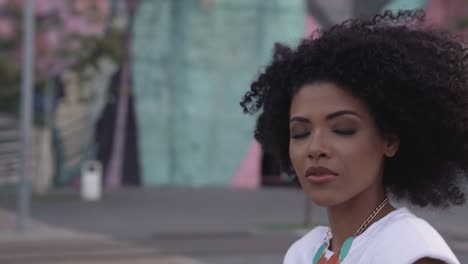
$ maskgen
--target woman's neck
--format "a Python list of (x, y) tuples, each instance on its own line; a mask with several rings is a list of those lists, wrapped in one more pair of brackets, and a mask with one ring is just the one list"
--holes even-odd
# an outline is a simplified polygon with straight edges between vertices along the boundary
[[(350, 236), (354, 236), (356, 232), (368, 217), (385, 198), (386, 195), (383, 189), (377, 191), (367, 190), (361, 193), (349, 200), (339, 205), (327, 208), (328, 218), (333, 237), (331, 245), (331, 249), (336, 253), (341, 247), (344, 241)], [(390, 204), (386, 204), (370, 223), (369, 225), (380, 219), (395, 209)]]

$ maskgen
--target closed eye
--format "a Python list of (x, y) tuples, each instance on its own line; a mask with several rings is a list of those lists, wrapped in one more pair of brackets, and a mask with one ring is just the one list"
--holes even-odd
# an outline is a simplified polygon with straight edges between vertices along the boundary
[(356, 130), (334, 130), (335, 133), (343, 135), (352, 135), (356, 133)]
[(296, 139), (301, 139), (306, 137), (311, 134), (309, 133), (311, 132), (304, 132), (306, 133), (302, 133), (291, 135), (291, 138)]

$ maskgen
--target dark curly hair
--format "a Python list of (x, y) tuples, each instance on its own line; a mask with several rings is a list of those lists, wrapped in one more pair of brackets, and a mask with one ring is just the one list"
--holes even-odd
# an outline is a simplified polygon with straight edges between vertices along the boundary
[(375, 119), (376, 124), (383, 133), (394, 133), (400, 137), (400, 147), (396, 156), (385, 161), (384, 172), (384, 188), (398, 199), (406, 198), (413, 204), (422, 206), (446, 207), (453, 204), (460, 205), (465, 201), (463, 185), (468, 166), (468, 52), (461, 39), (445, 31), (422, 26), (425, 12), (418, 10), (395, 13), (387, 12), (368, 18), (351, 19), (323, 31), (316, 31), (310, 38), (304, 39), (295, 49), (276, 43), (272, 61), (252, 84), (240, 103), (245, 113), (253, 114), (263, 109), (258, 118), (254, 135), (265, 151), (277, 157), (283, 172), (293, 172), (289, 154), (289, 112), (292, 98), (303, 85), (319, 81), (327, 81), (337, 84), (365, 102)]

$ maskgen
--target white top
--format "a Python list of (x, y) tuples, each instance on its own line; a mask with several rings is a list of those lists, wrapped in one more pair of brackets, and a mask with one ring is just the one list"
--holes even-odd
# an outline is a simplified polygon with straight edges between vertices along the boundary
[[(427, 257), (441, 260), (448, 264), (460, 264), (455, 255), (441, 236), (431, 225), (424, 220), (415, 216), (406, 208), (400, 208), (390, 213), (367, 228), (362, 234), (355, 238), (348, 254), (340, 264), (372, 264), (376, 263), (381, 264), (411, 264), (420, 259)], [(299, 239), (290, 247), (285, 256), (283, 264), (311, 264), (315, 254), (318, 249), (322, 244), (329, 227), (318, 226)], [(334, 253), (327, 249), (326, 252), (327, 259)]]

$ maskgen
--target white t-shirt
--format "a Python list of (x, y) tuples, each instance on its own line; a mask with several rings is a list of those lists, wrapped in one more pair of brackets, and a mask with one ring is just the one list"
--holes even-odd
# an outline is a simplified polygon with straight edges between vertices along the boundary
[[(415, 216), (406, 208), (400, 208), (390, 213), (370, 226), (359, 236), (355, 238), (348, 254), (340, 264), (411, 264), (420, 259), (427, 257), (441, 260), (449, 264), (460, 264), (455, 255), (441, 236), (431, 225), (424, 220)], [(323, 226), (318, 226), (299, 239), (290, 247), (285, 256), (283, 264), (308, 264), (312, 263), (315, 253), (322, 244), (328, 228)], [(334, 253), (326, 249), (326, 257), (328, 258)]]

